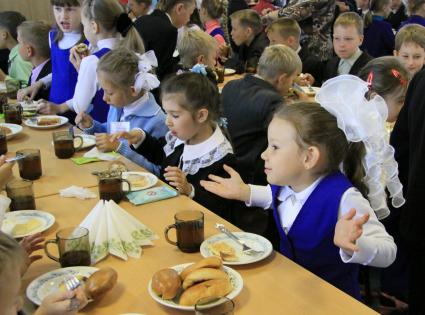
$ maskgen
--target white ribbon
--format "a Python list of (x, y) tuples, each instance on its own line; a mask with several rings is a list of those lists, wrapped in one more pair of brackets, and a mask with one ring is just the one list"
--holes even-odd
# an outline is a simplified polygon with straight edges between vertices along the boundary
[(135, 75), (135, 84), (134, 86), (137, 93), (139, 93), (143, 90), (149, 91), (156, 88), (160, 85), (160, 81), (158, 80), (157, 76), (149, 72), (154, 68), (152, 67), (157, 67), (158, 65), (157, 59), (155, 55), (154, 51), (150, 50), (142, 55), (137, 54), (139, 58), (138, 67), (139, 72)]
[(366, 153), (363, 159), (363, 166), (366, 173), (364, 181), (369, 190), (368, 199), (378, 218), (382, 219), (388, 216), (390, 212), (387, 205), (385, 188), (387, 188), (392, 199), (392, 205), (397, 208), (402, 206), (405, 201), (402, 194), (402, 186), (398, 177), (398, 165), (394, 158), (394, 149), (388, 143), (385, 123), (388, 115), (387, 106), (383, 98), (377, 95), (368, 101), (365, 96), (368, 90), (367, 83), (355, 76), (349, 75), (341, 75), (325, 82), (316, 96), (316, 101), (329, 112), (337, 118), (338, 127), (343, 131), (350, 142), (364, 142)]

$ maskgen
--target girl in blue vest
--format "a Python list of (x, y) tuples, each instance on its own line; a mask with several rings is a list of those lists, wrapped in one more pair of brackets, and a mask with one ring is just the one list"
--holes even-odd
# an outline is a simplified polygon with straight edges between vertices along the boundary
[(202, 181), (201, 185), (206, 189), (223, 197), (245, 201), (248, 205), (272, 208), (280, 237), (280, 252), (284, 255), (355, 298), (360, 298), (358, 279), (358, 264), (386, 267), (394, 261), (396, 254), (396, 245), (377, 218), (389, 215), (384, 188), (387, 187), (393, 198), (393, 205), (398, 207), (403, 204), (402, 188), (397, 176), (397, 165), (393, 157), (393, 149), (387, 143), (385, 125), (387, 110), (384, 100), (378, 96), (369, 101), (364, 96), (368, 89), (367, 83), (351, 75), (343, 75), (326, 82), (316, 97), (318, 103), (301, 103), (281, 107), (275, 114), (268, 128), (268, 146), (261, 156), (265, 161), (265, 171), (270, 186), (246, 185), (232, 168), (225, 167), (231, 178), (223, 178), (210, 175), (211, 181)]
[(88, 112), (96, 120), (100, 122), (106, 122), (109, 107), (103, 99), (103, 90), (100, 89), (96, 74), (96, 69), (100, 58), (112, 49), (118, 46), (122, 46), (139, 53), (144, 53), (144, 48), (143, 43), (136, 30), (132, 27), (132, 23), (128, 16), (124, 11), (118, 0), (84, 0), (81, 10), (81, 19), (84, 29), (84, 33), (92, 48), (92, 53), (88, 56), (81, 55), (78, 51), (78, 47), (74, 47), (70, 53), (70, 59), (74, 66), (78, 72), (78, 78), (74, 93), (72, 98), (61, 104), (55, 104), (48, 102), (41, 105), (40, 112), (44, 114), (51, 114), (62, 113), (70, 109), (77, 113), (84, 112)]
[(156, 102), (154, 97), (149, 91), (159, 86), (159, 81), (156, 76), (148, 72), (158, 64), (152, 50), (141, 56), (125, 48), (118, 48), (107, 53), (99, 62), (97, 69), (98, 80), (104, 92), (104, 99), (110, 106), (107, 122), (102, 124), (83, 112), (77, 114), (76, 123), (87, 133), (96, 135), (96, 145), (99, 150), (105, 152), (116, 151), (153, 173), (159, 176), (159, 167), (131, 149), (127, 141), (110, 141), (110, 134), (122, 130), (128, 131), (135, 128), (143, 129), (154, 137), (159, 138), (165, 136), (168, 129), (165, 123), (165, 114)]

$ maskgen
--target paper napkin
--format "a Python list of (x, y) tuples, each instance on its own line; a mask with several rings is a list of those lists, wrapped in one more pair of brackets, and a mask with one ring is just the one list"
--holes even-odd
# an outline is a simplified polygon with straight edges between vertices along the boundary
[(60, 190), (60, 196), (63, 197), (75, 197), (83, 200), (85, 199), (96, 198), (97, 196), (96, 194), (85, 188), (76, 186), (70, 186), (70, 187)]
[(177, 191), (167, 186), (161, 186), (159, 187), (155, 187), (139, 191), (132, 192), (127, 194), (129, 201), (135, 205), (139, 205), (157, 201), (174, 197), (178, 195)]

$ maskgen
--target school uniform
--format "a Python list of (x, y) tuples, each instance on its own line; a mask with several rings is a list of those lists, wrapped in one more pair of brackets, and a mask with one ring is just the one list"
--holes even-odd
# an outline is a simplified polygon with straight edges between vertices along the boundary
[(411, 15), (409, 18), (400, 24), (400, 28), (406, 25), (411, 24), (418, 24), (424, 26), (425, 26), (425, 18), (421, 16), (417, 15)]
[(400, 6), (396, 11), (391, 11), (391, 12), (387, 18), (386, 20), (391, 24), (393, 29), (396, 30), (398, 30), (402, 22), (403, 22), (408, 19), (408, 17), (406, 13), (406, 9), (404, 4), (402, 2)]
[[(272, 204), (273, 214), (280, 234), (280, 250), (282, 254), (353, 297), (360, 299), (360, 290), (358, 282), (358, 264), (365, 264), (373, 266), (386, 267), (394, 261), (396, 254), (396, 247), (391, 236), (386, 231), (375, 215), (368, 202), (341, 172), (335, 172), (324, 176), (320, 177), (303, 191), (295, 192), (288, 186), (281, 187), (273, 185), (265, 187), (251, 186), (251, 199), (248, 205), (254, 204), (266, 208)], [(370, 219), (363, 226), (363, 233), (356, 243), (359, 247), (359, 251), (350, 255), (334, 245), (333, 239), (337, 222), (339, 218), (348, 212), (351, 208), (355, 208), (358, 216), (369, 213)]]
[(213, 20), (210, 20), (205, 23), (205, 31), (216, 40), (219, 45), (224, 45), (226, 44), (224, 32), (222, 28), (219, 20)]
[(193, 187), (191, 197), (197, 202), (222, 217), (226, 218), (232, 202), (211, 193), (207, 191), (199, 184), (200, 180), (207, 180), (210, 173), (222, 177), (229, 177), (223, 168), (223, 164), (234, 166), (235, 162), (232, 148), (229, 142), (225, 137), (219, 127), (216, 127), (215, 131), (208, 139), (201, 143), (193, 145), (189, 145), (174, 136), (170, 132), (164, 137), (157, 139), (146, 133), (146, 137), (140, 145), (132, 148), (151, 162), (160, 166), (160, 179), (166, 182), (164, 175), (164, 169), (168, 166), (176, 166), (186, 173), (187, 180)]
[[(52, 60), (48, 59), (36, 67), (33, 68), (32, 72), (27, 85), (29, 86), (33, 84), (42, 78), (52, 73), (52, 66), (51, 61)], [(36, 100), (43, 99), (48, 100), (50, 92), (50, 87), (46, 88), (41, 88), (34, 98), (34, 100)]]
[(7, 49), (0, 49), (0, 68), (6, 75), (8, 72), (8, 59), (10, 51)]
[(395, 36), (393, 32), (391, 24), (389, 22), (385, 21), (383, 16), (374, 15), (372, 22), (368, 27), (364, 29), (364, 39), (362, 44), (360, 48), (371, 56), (376, 58), (383, 56), (392, 56), (393, 54), (395, 42)]
[(177, 63), (180, 60), (172, 55), (176, 49), (177, 41), (177, 28), (172, 24), (171, 19), (168, 14), (160, 10), (156, 9), (151, 14), (143, 16), (137, 19), (134, 25), (144, 42), (145, 48), (146, 51), (153, 50), (158, 61), (158, 67), (156, 72), (159, 80), (161, 81), (167, 75), (175, 73)]
[[(108, 115), (107, 121), (104, 124), (94, 120), (92, 127), (83, 130), (84, 132), (89, 134), (100, 133), (112, 133), (111, 128), (111, 122), (128, 122), (130, 130), (132, 129), (139, 128), (144, 130), (153, 136), (157, 138), (165, 136), (168, 129), (165, 123), (165, 115), (164, 113), (156, 102), (154, 96), (150, 93), (145, 93), (143, 96), (134, 102), (122, 108), (111, 106)], [(121, 140), (117, 152), (139, 165), (143, 167), (154, 174), (159, 175), (159, 166), (156, 165), (150, 162), (145, 158), (131, 149), (130, 146), (126, 140)]]

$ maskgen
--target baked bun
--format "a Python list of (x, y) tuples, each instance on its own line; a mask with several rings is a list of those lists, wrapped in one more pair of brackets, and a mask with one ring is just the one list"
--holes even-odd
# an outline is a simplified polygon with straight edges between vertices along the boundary
[(185, 279), (183, 283), (182, 288), (185, 290), (196, 283), (209, 280), (218, 279), (229, 279), (228, 275), (223, 271), (219, 269), (209, 268), (202, 268), (194, 271), (189, 274)]
[(88, 299), (92, 299), (94, 300), (98, 299), (104, 295), (107, 291), (111, 290), (117, 281), (117, 273), (113, 268), (107, 267), (99, 270), (95, 272), (89, 277), (85, 283), (84, 287), (84, 291)]
[(200, 299), (205, 299), (205, 303), (225, 296), (233, 290), (230, 280), (228, 279), (218, 279), (205, 281), (195, 285), (184, 291), (180, 298), (179, 304), (186, 306), (192, 306), (196, 304)]
[(79, 53), (77, 54), (87, 55), (89, 50), (87, 45), (83, 43), (81, 43), (76, 46), (76, 51)]
[(157, 271), (153, 276), (152, 279), (152, 288), (155, 293), (159, 295), (164, 299), (173, 299), (177, 294), (181, 285), (181, 279), (177, 272), (173, 269), (168, 268)]
[(218, 242), (208, 245), (208, 248), (212, 254), (218, 257), (219, 257), (224, 261), (239, 261), (239, 257), (237, 256), (234, 248), (227, 243), (228, 242), (222, 241), (224, 242)]
[(180, 276), (182, 280), (186, 280), (184, 279), (192, 272), (198, 269), (203, 268), (221, 268), (222, 266), (222, 261), (220, 258), (216, 257), (207, 257), (187, 267), (183, 270), (181, 271)]

